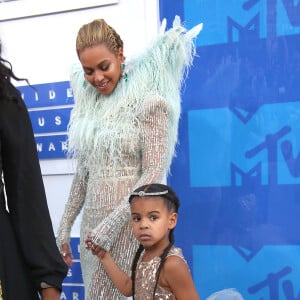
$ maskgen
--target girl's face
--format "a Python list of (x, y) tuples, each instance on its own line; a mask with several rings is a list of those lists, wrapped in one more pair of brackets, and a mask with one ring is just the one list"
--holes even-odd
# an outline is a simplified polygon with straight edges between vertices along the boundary
[(138, 241), (141, 243), (146, 250), (155, 249), (162, 251), (169, 243), (169, 231), (176, 226), (177, 218), (177, 213), (173, 212), (169, 212), (162, 198), (156, 196), (152, 197), (148, 196), (146, 197), (136, 197), (132, 199), (131, 204), (131, 208), (132, 224), (133, 232)]
[(82, 65), (85, 75), (85, 79), (98, 90), (100, 94), (107, 95), (111, 94), (114, 90), (119, 81), (122, 74), (122, 69), (121, 65), (124, 60), (123, 51), (120, 47), (117, 55), (113, 52), (104, 44), (100, 44), (90, 47), (86, 48), (79, 53), (79, 59)]

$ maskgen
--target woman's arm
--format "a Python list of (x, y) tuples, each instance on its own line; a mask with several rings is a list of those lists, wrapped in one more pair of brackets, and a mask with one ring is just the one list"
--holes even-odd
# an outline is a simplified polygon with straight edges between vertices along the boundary
[[(61, 218), (57, 234), (57, 244), (63, 256), (65, 262), (71, 267), (73, 256), (71, 253), (70, 241), (70, 237), (71, 229), (77, 216), (78, 216), (83, 206), (85, 199), (87, 186), (87, 182), (88, 178), (80, 175), (79, 168), (80, 170), (81, 162), (79, 158), (77, 161), (77, 169), (73, 179), (71, 187), (69, 196), (65, 206), (64, 212)], [(71, 71), (70, 79), (74, 97), (74, 101), (78, 99), (81, 99), (82, 87), (84, 80), (84, 76), (81, 64), (77, 63), (72, 66)]]
[(60, 297), (61, 294), (59, 290), (53, 287), (49, 287), (49, 288), (42, 289), (41, 294), (42, 297), (41, 300), (58, 300), (62, 299)]
[(68, 200), (65, 205), (65, 209), (60, 222), (57, 235), (57, 244), (63, 256), (65, 262), (70, 266), (72, 265), (72, 261), (73, 257), (71, 253), (71, 248), (69, 244), (70, 238), (71, 229), (74, 222), (76, 218), (80, 212), (84, 203), (86, 193), (87, 179), (79, 177), (76, 172), (73, 180)]

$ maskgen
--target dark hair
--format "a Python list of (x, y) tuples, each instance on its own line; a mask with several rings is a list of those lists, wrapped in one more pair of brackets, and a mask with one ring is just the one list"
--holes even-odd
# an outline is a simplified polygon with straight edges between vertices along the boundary
[(2, 45), (0, 40), (0, 96), (4, 98), (9, 98), (11, 97), (11, 93), (12, 87), (11, 79), (13, 79), (17, 81), (26, 81), (28, 85), (29, 83), (27, 79), (17, 77), (13, 72), (11, 63), (3, 58), (2, 57), (1, 55), (2, 51)]
[[(168, 211), (177, 213), (180, 205), (179, 199), (174, 191), (169, 186), (162, 184), (155, 183), (153, 184), (144, 185), (138, 188), (130, 195), (129, 200), (130, 205), (132, 201), (135, 197), (145, 197), (149, 196), (153, 197), (159, 197), (163, 199)], [(160, 255), (161, 260), (156, 275), (156, 281), (155, 286), (153, 292), (153, 299), (155, 299), (155, 293), (158, 283), (159, 276), (165, 262), (167, 255), (174, 244), (175, 239), (174, 238), (174, 228), (169, 231), (169, 244), (164, 250), (161, 256)], [(132, 271), (131, 275), (132, 281), (132, 290), (133, 298), (134, 300), (135, 288), (135, 275), (137, 264), (141, 254), (144, 249), (142, 245), (140, 244), (138, 249), (133, 260), (131, 269)]]

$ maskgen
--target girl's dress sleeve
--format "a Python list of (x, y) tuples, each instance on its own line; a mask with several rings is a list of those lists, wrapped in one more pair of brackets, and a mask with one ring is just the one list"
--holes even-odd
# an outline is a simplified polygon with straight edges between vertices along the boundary
[[(166, 156), (168, 144), (168, 123), (169, 113), (167, 103), (165, 100), (158, 97), (150, 99), (146, 102), (142, 115), (142, 169), (142, 174), (140, 178), (136, 183), (133, 189), (145, 184), (161, 182), (169, 166), (166, 161)], [(123, 226), (130, 218), (130, 209), (128, 201), (129, 196), (126, 196), (118, 207), (99, 224), (91, 233), (92, 241), (104, 249), (108, 251), (114, 242)]]

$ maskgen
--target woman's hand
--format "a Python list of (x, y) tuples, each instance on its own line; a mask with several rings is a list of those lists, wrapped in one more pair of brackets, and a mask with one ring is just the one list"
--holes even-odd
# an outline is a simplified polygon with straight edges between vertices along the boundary
[(63, 243), (65, 244), (62, 244), (61, 249), (61, 254), (65, 263), (69, 266), (72, 266), (73, 264), (73, 258), (74, 258), (72, 253), (71, 253), (69, 245), (67, 243)]
[(61, 295), (60, 291), (57, 288), (51, 287), (43, 289), (42, 290), (41, 292), (42, 298), (40, 299), (45, 300), (60, 300), (60, 295)]

